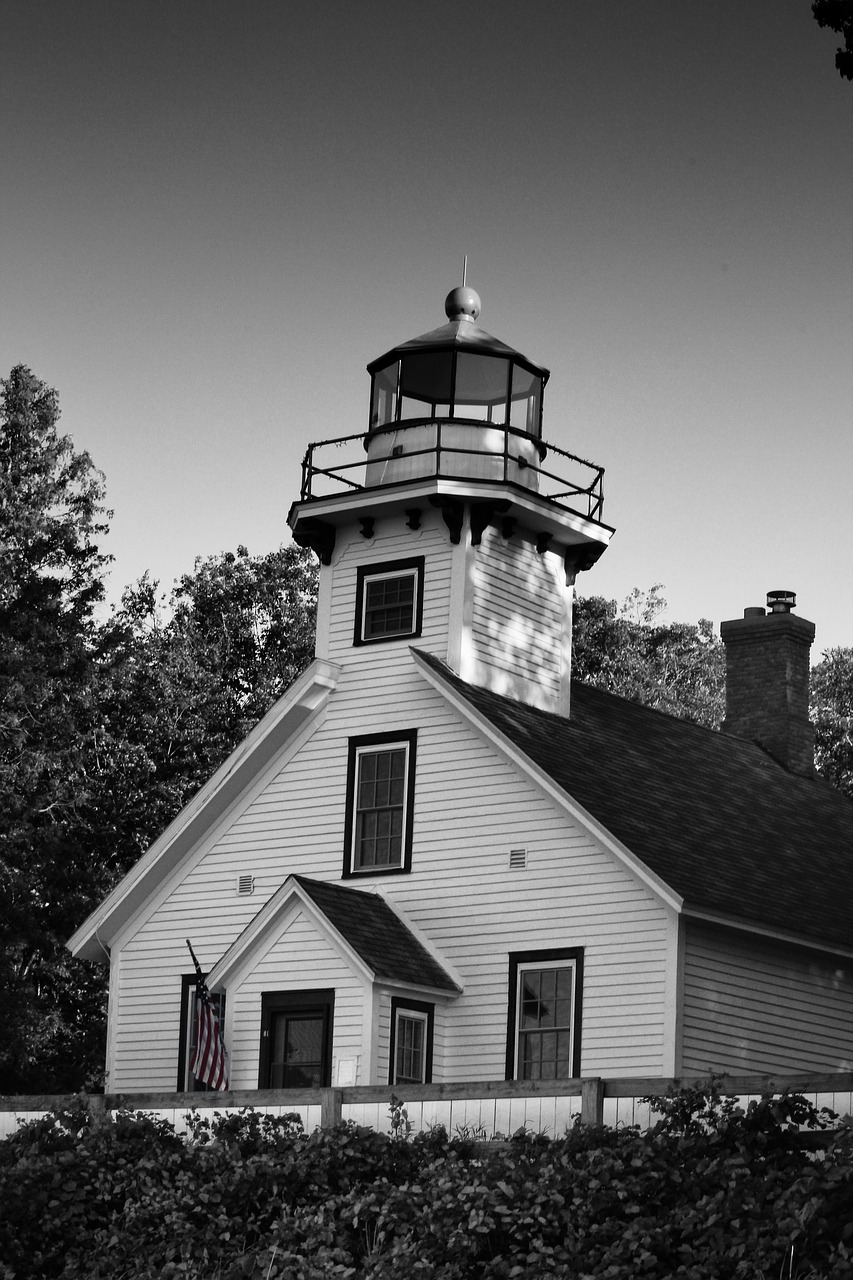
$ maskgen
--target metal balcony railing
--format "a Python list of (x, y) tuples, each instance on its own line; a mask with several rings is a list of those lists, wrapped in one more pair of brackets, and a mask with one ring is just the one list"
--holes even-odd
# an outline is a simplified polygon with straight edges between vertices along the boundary
[(398, 424), (386, 430), (331, 439), (310, 444), (303, 460), (301, 496), (302, 502), (355, 491), (390, 487), (426, 478), (451, 479), (488, 483), (505, 483), (523, 491), (531, 492), (600, 523), (603, 519), (603, 468), (513, 428), (476, 421), (425, 419)]

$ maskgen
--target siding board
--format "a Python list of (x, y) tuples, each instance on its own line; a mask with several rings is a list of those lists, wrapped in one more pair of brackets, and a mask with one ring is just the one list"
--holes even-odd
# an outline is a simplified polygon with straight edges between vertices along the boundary
[(813, 954), (690, 921), (687, 927), (685, 951), (683, 1073), (716, 1071), (739, 1072), (848, 1072), (853, 1066), (853, 965)]

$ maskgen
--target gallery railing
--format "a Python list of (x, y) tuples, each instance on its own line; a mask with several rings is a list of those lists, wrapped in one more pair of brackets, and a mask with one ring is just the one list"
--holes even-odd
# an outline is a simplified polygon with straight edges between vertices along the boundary
[(410, 483), (424, 478), (506, 483), (564, 505), (592, 520), (603, 521), (603, 468), (516, 429), (475, 421), (422, 419), (361, 435), (345, 436), (310, 444), (303, 461), (301, 499), (307, 501), (343, 493)]

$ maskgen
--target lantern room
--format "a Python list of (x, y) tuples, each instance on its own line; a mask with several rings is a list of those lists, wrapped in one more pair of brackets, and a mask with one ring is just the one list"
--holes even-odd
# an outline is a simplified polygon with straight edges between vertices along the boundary
[(369, 433), (391, 430), (403, 423), (449, 420), (479, 422), (506, 428), (540, 439), (542, 432), (542, 391), (550, 374), (477, 326), (481, 302), (475, 290), (462, 286), (451, 291), (444, 304), (449, 323), (397, 347), (367, 366), (372, 379)]

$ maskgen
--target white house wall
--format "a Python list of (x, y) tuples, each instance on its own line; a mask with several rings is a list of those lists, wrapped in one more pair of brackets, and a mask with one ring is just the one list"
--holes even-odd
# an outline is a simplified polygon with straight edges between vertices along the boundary
[[(348, 736), (413, 728), (418, 729), (412, 873), (347, 879), (356, 889), (380, 888), (419, 927), (463, 977), (465, 994), (436, 1010), (434, 1080), (503, 1079), (505, 1069), (508, 952), (559, 947), (584, 947), (582, 1073), (664, 1075), (673, 1071), (667, 1036), (667, 909), (623, 865), (466, 723), (416, 671), (405, 644), (392, 644), (380, 660), (373, 645), (369, 664), (351, 654), (320, 721), (287, 764), (257, 795), (236, 808), (227, 830), (212, 833), (188, 861), (186, 872), (114, 950), (120, 991), (109, 1082), (110, 1089), (173, 1089), (177, 1072), (180, 975), (190, 970), (184, 938), (190, 936), (203, 967), (210, 969), (290, 872), (339, 882), (342, 874)], [(239, 1012), (234, 1028), (238, 1084), (253, 1085), (252, 1044), (262, 989), (283, 989), (287, 984), (271, 972), (258, 977), (254, 1014)], [(371, 1081), (387, 1081), (387, 1035), (381, 1036)], [(509, 871), (509, 851), (521, 847), (528, 849), (526, 870)], [(254, 876), (254, 894), (242, 897), (235, 891), (238, 874)], [(293, 986), (318, 986), (310, 960), (311, 977), (294, 981)]]
[(295, 991), (329, 988), (335, 989), (332, 1068), (332, 1081), (338, 1081), (340, 1062), (353, 1062), (357, 1067), (363, 1055), (362, 1013), (368, 990), (327, 939), (321, 936), (315, 923), (299, 910), (249, 975), (236, 990), (229, 989), (227, 1015), (232, 1084), (235, 1089), (252, 1089), (258, 1087), (258, 1051), (261, 1029), (261, 998), (263, 993), (282, 990)]
[[(329, 594), (327, 652), (321, 653), (334, 661), (345, 661), (363, 669), (377, 665), (377, 653), (394, 660), (405, 658), (405, 646), (353, 645), (358, 567), (421, 556), (427, 560), (424, 586), (422, 635), (414, 642), (422, 649), (443, 657), (447, 649), (453, 549), (440, 513), (427, 507), (422, 513), (420, 530), (406, 528), (403, 512), (376, 518), (374, 536), (368, 539), (362, 537), (355, 526), (340, 534), (332, 565), (321, 569), (321, 576), (330, 583)], [(318, 635), (318, 654), (322, 639)]]
[(567, 591), (563, 563), (556, 554), (537, 554), (531, 535), (524, 533), (505, 540), (497, 528), (491, 525), (484, 531), (481, 547), (474, 552), (474, 602), (472, 634), (477, 661), (490, 672), (488, 678), (479, 682), (511, 695), (514, 686), (528, 685), (538, 692), (537, 702), (557, 709), (567, 664), (565, 649), (570, 633), (566, 611)]
[(683, 1069), (685, 1074), (715, 1072), (830, 1073), (853, 1070), (853, 962), (830, 958), (692, 921), (687, 926), (684, 973)]

